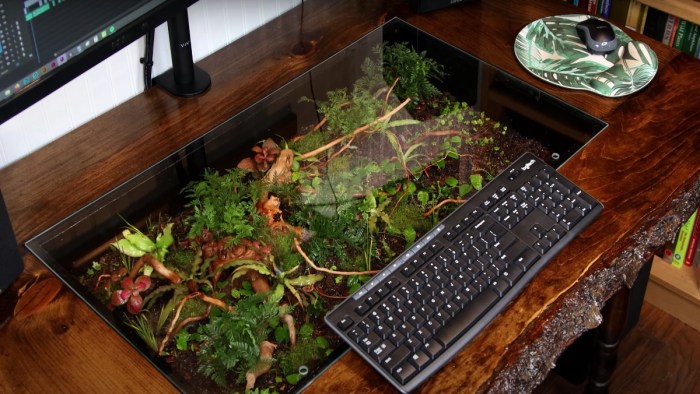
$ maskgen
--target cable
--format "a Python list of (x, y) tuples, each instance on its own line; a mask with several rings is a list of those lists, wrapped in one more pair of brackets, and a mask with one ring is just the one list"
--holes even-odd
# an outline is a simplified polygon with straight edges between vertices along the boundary
[(144, 56), (139, 60), (143, 65), (144, 91), (148, 90), (152, 85), (152, 77), (151, 77), (153, 65), (153, 58), (154, 42), (155, 30), (151, 29), (145, 34), (146, 42), (144, 52)]

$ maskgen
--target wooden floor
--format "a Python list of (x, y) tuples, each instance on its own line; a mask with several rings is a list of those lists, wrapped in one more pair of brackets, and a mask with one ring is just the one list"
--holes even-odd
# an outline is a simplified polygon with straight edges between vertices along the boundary
[[(700, 333), (696, 330), (645, 301), (642, 309), (640, 321), (621, 342), (617, 367), (610, 386), (610, 394), (635, 393), (670, 393), (679, 394), (686, 393), (690, 394), (700, 393)], [(535, 392), (537, 394), (554, 394), (558, 393), (575, 394), (584, 392), (584, 385), (574, 386), (552, 372)]]

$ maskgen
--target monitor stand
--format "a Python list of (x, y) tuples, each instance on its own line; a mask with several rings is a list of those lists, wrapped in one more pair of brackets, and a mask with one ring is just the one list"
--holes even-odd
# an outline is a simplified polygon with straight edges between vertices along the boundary
[(0, 193), (0, 294), (10, 286), (23, 270), (23, 262), (19, 252), (16, 240), (1, 192)]
[(153, 82), (174, 95), (184, 97), (190, 97), (198, 95), (205, 92), (211, 86), (211, 79), (207, 72), (203, 70), (194, 64), (192, 53), (191, 46), (187, 8), (184, 9), (171, 18), (167, 22), (169, 35), (170, 47), (173, 68), (154, 78)]

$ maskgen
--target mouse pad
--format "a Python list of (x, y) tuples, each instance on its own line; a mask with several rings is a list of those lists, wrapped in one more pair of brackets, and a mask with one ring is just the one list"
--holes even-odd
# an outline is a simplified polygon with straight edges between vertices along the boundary
[(534, 21), (521, 30), (515, 40), (514, 50), (516, 58), (532, 74), (552, 84), (572, 89), (587, 90), (608, 97), (619, 97), (628, 95), (638, 91), (647, 85), (654, 77), (658, 68), (658, 59), (652, 49), (645, 43), (633, 40), (615, 25), (611, 23), (619, 44), (617, 50), (604, 55), (591, 54), (579, 37), (575, 25), (591, 16), (581, 14), (572, 14), (547, 17)]

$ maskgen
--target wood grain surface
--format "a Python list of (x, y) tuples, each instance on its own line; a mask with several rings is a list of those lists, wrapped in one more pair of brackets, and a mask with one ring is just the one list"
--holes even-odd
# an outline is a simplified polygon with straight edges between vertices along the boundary
[[(640, 92), (624, 98), (611, 99), (549, 85), (528, 74), (516, 61), (512, 47), (516, 35), (528, 22), (545, 16), (580, 12), (561, 0), (522, 2), (495, 0), (475, 2), (423, 15), (414, 14), (403, 1), (305, 0), (303, 25), (298, 7), (198, 63), (212, 78), (212, 90), (194, 99), (175, 98), (155, 87), (1, 171), (0, 184), (20, 244), (229, 118), (394, 16), (401, 16), (416, 26), (606, 121), (610, 125), (560, 169), (563, 173), (605, 204), (605, 211), (553, 261), (490, 327), (419, 390), (423, 392), (528, 392), (544, 379), (559, 353), (586, 329), (600, 325), (600, 309), (617, 290), (632, 283), (649, 252), (670, 238), (700, 199), (700, 111), (695, 98), (700, 96), (700, 62), (628, 30), (631, 37), (645, 41), (656, 51), (661, 66), (655, 80)], [(0, 392), (79, 392), (174, 391), (167, 381), (81, 301), (66, 289), (26, 319), (12, 319), (12, 312), (21, 292), (30, 284), (52, 275), (24, 249), (25, 273), (0, 299)], [(348, 353), (310, 386), (307, 392), (389, 392), (393, 389), (354, 353)], [(291, 50), (302, 40), (311, 44), (309, 54), (297, 55)]]

